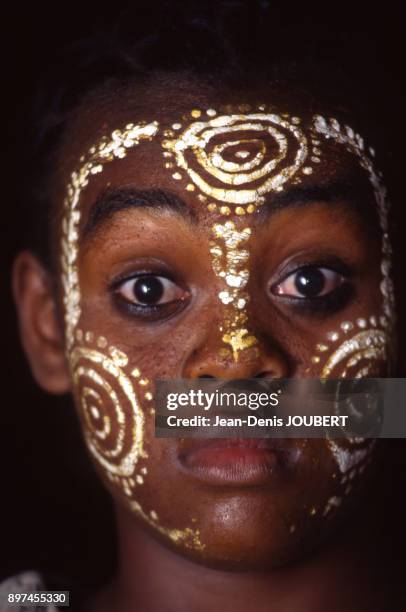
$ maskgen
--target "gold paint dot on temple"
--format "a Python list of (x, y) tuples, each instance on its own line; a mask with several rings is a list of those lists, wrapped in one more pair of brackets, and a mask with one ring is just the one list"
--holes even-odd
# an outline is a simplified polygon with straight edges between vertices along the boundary
[(138, 474), (136, 476), (136, 482), (139, 484), (143, 484), (144, 482), (144, 480), (142, 476)]
[(164, 135), (164, 136), (168, 137), (172, 137), (174, 136), (174, 132), (172, 130), (168, 129), (167, 129), (163, 131)]
[(217, 209), (217, 205), (213, 203), (211, 203), (207, 205), (207, 207), (208, 211), (213, 212)]
[(237, 207), (235, 210), (236, 214), (239, 215), (245, 215), (246, 213), (245, 214), (245, 209), (241, 207)]
[(149, 401), (151, 401), (153, 398), (153, 396), (151, 392), (146, 392), (145, 395), (145, 399)]
[(173, 154), (171, 152), (165, 151), (164, 150), (163, 155), (165, 158), (169, 158), (173, 157)]
[(151, 518), (155, 521), (159, 520), (158, 519), (158, 516), (156, 512), (153, 510), (151, 510), (150, 513)]
[(220, 209), (220, 213), (226, 215), (230, 215), (231, 211), (229, 207), (227, 206), (221, 206)]
[(174, 167), (174, 163), (172, 162), (166, 162), (165, 164), (165, 168), (168, 168), (169, 169)]
[(367, 326), (367, 320), (364, 318), (358, 318), (357, 321), (357, 325), (362, 329), (366, 328)]
[(140, 370), (138, 368), (134, 368), (131, 373), (131, 376), (135, 378), (141, 377), (140, 376)]
[(352, 330), (354, 326), (352, 322), (348, 321), (343, 321), (340, 326), (342, 330), (346, 333)]
[(147, 380), (149, 379), (140, 379), (139, 382), (140, 385), (143, 386), (147, 386), (149, 381)]
[(145, 466), (141, 468), (140, 472), (144, 475), (146, 475), (148, 470), (147, 471), (147, 466), (146, 468)]
[(312, 162), (316, 163), (320, 163), (320, 161), (321, 161), (319, 157), (313, 156), (312, 155), (311, 160)]
[(193, 191), (195, 190), (195, 186), (193, 184), (189, 183), (186, 188), (187, 191)]
[(320, 362), (320, 357), (318, 356), (312, 356), (311, 358), (311, 362), (316, 364)]
[(302, 171), (303, 171), (303, 174), (308, 175), (312, 174), (313, 173), (313, 169), (310, 167), (304, 167)]
[(339, 336), (339, 333), (334, 331), (331, 331), (326, 334), (327, 339), (334, 342), (338, 340)]
[(102, 336), (100, 336), (97, 340), (97, 346), (100, 348), (106, 348), (106, 347), (108, 343), (106, 338)]
[(206, 114), (211, 117), (215, 116), (217, 113), (218, 112), (214, 109), (207, 109)]
[(252, 213), (256, 211), (256, 206), (252, 204), (251, 204), (247, 206), (247, 211), (248, 213)]
[(178, 123), (174, 123), (172, 126), (172, 127), (174, 130), (178, 130), (181, 129), (182, 125), (183, 124)]
[(316, 350), (319, 352), (324, 352), (328, 350), (328, 346), (324, 344), (317, 344), (316, 346)]
[(207, 200), (207, 197), (202, 194), (198, 194), (198, 196), (197, 196), (199, 200), (199, 201), (204, 202), (208, 201)]
[(201, 111), (197, 109), (193, 109), (191, 112), (191, 116), (194, 118), (199, 118), (201, 115)]
[(85, 334), (85, 338), (86, 342), (90, 343), (93, 342), (94, 338), (94, 336), (93, 332), (89, 331), (88, 330)]
[(173, 174), (172, 173), (172, 178), (174, 178), (176, 180), (180, 180), (182, 179), (182, 175), (178, 172), (177, 172)]

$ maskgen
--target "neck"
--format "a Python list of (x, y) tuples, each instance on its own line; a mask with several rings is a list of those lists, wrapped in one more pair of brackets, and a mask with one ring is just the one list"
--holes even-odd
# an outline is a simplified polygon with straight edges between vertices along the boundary
[(91, 607), (91, 612), (135, 612), (141, 610), (145, 612), (190, 612), (204, 610), (219, 612), (229, 608), (236, 612), (251, 610), (256, 612), (269, 611), (271, 606), (272, 612), (314, 612), (327, 609), (331, 612), (359, 612), (384, 609), (384, 602), (380, 603), (373, 585), (379, 584), (378, 576), (374, 576), (373, 562), (369, 566), (367, 561), (376, 557), (377, 543), (374, 539), (375, 557), (369, 554), (367, 536), (372, 534), (363, 521), (364, 529), (352, 519), (351, 528), (347, 525), (333, 542), (304, 561), (282, 569), (258, 572), (231, 572), (208, 568), (186, 559), (159, 543), (124, 510), (116, 509), (117, 515), (119, 550), (118, 573), (109, 586), (97, 595)]

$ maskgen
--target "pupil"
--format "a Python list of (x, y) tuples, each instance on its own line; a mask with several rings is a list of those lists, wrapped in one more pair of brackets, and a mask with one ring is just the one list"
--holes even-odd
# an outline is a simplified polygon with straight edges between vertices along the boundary
[(303, 296), (311, 298), (319, 295), (323, 289), (325, 284), (325, 279), (323, 273), (318, 269), (313, 269), (309, 268), (301, 271), (297, 273), (295, 280), (295, 286), (298, 292), (302, 294)]
[(164, 289), (161, 281), (155, 277), (151, 276), (144, 277), (139, 277), (134, 284), (133, 292), (136, 299), (140, 302), (146, 304), (153, 304), (159, 301), (163, 295)]

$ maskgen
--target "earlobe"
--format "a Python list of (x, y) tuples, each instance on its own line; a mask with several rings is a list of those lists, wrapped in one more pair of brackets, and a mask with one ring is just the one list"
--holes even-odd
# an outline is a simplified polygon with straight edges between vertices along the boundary
[(25, 251), (18, 255), (14, 263), (12, 274), (12, 285), (14, 298), (17, 308), (21, 341), (29, 362), (34, 377), (39, 385), (48, 392), (58, 394), (67, 392), (70, 388), (69, 376), (67, 363), (65, 358), (63, 332), (57, 314), (56, 297), (53, 292), (50, 274), (32, 253)]

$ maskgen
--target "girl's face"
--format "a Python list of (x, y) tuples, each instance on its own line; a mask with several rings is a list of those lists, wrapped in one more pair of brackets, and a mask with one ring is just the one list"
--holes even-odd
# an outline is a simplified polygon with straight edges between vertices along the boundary
[(285, 563), (301, 554), (329, 532), (356, 492), (374, 445), (311, 439), (261, 442), (250, 448), (236, 442), (233, 448), (203, 448), (197, 440), (154, 438), (154, 380), (171, 378), (348, 377), (387, 375), (392, 325), (392, 300), (384, 189), (373, 164), (373, 153), (352, 130), (328, 115), (317, 117), (271, 91), (256, 95), (194, 92), (191, 86), (150, 86), (140, 93), (92, 104), (78, 114), (66, 136), (54, 194), (64, 201), (59, 235), (60, 273), (67, 355), (75, 401), (90, 454), (115, 500), (157, 536), (183, 554), (209, 564), (231, 567), (263, 567)]

